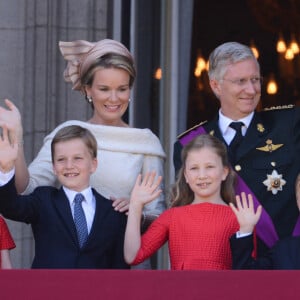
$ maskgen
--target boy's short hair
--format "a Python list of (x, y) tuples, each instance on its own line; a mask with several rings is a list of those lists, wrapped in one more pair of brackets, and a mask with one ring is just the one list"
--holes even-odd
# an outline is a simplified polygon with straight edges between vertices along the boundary
[(55, 146), (57, 143), (67, 141), (74, 139), (81, 139), (87, 147), (90, 153), (93, 158), (97, 158), (97, 142), (93, 134), (87, 129), (77, 125), (71, 125), (62, 128), (58, 130), (53, 139), (51, 143), (51, 151), (52, 163), (54, 162)]

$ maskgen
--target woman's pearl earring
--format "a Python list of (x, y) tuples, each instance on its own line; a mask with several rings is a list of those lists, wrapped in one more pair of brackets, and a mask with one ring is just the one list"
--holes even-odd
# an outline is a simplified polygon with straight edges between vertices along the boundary
[(87, 99), (89, 103), (92, 103), (93, 99), (92, 101), (92, 97), (88, 96), (87, 95)]

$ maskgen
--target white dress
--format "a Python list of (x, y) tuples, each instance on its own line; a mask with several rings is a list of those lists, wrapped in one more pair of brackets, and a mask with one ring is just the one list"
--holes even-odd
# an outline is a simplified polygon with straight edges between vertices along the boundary
[[(144, 129), (98, 125), (76, 120), (71, 120), (61, 124), (48, 135), (44, 138), (44, 143), (38, 154), (29, 166), (29, 171), (30, 177), (29, 184), (23, 194), (31, 193), (37, 186), (53, 186), (60, 187), (53, 172), (51, 157), (51, 142), (55, 134), (60, 128), (71, 125), (78, 125), (89, 129), (94, 135), (98, 144), (98, 166), (96, 171), (91, 175), (91, 186), (96, 189), (98, 193), (109, 199), (111, 197), (119, 198), (122, 197), (129, 198), (136, 179), (139, 173), (144, 174), (148, 171), (156, 171), (158, 175), (163, 175), (163, 167), (165, 156), (164, 151), (158, 138), (148, 129)], [(144, 207), (144, 213), (158, 215), (165, 209), (165, 205), (164, 196), (162, 195)]]

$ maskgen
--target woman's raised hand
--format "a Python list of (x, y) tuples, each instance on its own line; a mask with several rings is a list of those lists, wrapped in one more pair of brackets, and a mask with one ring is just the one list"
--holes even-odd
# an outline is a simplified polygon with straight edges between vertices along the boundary
[(6, 99), (4, 101), (7, 108), (0, 106), (0, 127), (4, 126), (8, 129), (9, 133), (9, 137), (12, 144), (17, 143), (20, 145), (22, 144), (23, 136), (23, 130), (22, 126), (21, 115), (17, 107), (10, 100)]
[(0, 170), (5, 173), (9, 171), (13, 168), (15, 164), (15, 160), (17, 159), (18, 151), (18, 144), (16, 143), (11, 143), (9, 138), (8, 135), (8, 131), (5, 125), (2, 128), (2, 134), (0, 138)]

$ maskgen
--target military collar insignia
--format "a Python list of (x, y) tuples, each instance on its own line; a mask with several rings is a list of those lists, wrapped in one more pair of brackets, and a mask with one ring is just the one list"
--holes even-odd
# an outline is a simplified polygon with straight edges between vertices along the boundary
[(272, 106), (272, 107), (265, 108), (262, 110), (266, 111), (279, 110), (287, 109), (290, 109), (296, 106), (292, 104), (287, 104), (289, 105)]
[(273, 144), (273, 143), (271, 139), (268, 139), (265, 146), (256, 148), (258, 150), (266, 152), (272, 152), (283, 146), (283, 144)]
[(213, 136), (214, 136), (214, 130), (212, 130), (208, 133)]
[(282, 187), (286, 184), (286, 181), (282, 178), (282, 174), (278, 174), (278, 173), (275, 169), (274, 171), (273, 169), (272, 174), (267, 174), (267, 179), (263, 181), (263, 183), (267, 188), (267, 190), (272, 192), (273, 195), (275, 195), (279, 192), (277, 191), (282, 191)]
[(257, 130), (261, 133), (263, 133), (265, 130), (264, 126), (262, 125), (264, 124), (258, 123), (257, 126)]
[(192, 131), (201, 126), (205, 124), (206, 123), (208, 122), (206, 121), (204, 121), (190, 128), (177, 136), (177, 139), (179, 139)]

